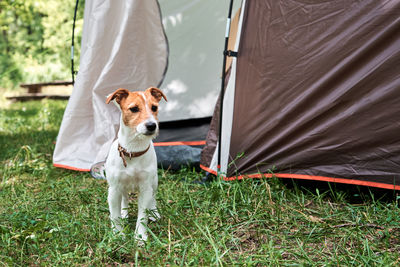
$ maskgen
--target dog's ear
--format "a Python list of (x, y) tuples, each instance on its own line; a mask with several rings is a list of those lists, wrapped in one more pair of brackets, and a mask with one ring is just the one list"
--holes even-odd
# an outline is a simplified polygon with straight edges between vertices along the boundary
[(167, 102), (167, 98), (166, 97), (160, 89), (153, 87), (151, 87), (147, 89), (146, 92), (148, 92), (159, 102), (163, 97)]
[(118, 89), (107, 97), (106, 104), (108, 104), (113, 100), (115, 99), (118, 104), (120, 104), (121, 100), (124, 98), (128, 97), (129, 93), (128, 89), (120, 88)]

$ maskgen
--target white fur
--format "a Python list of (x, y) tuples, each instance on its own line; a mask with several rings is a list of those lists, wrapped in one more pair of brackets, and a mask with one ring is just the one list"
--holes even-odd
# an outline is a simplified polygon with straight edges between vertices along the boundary
[[(158, 126), (155, 134), (150, 136), (143, 134), (146, 132), (144, 124), (147, 122), (152, 121), (157, 123), (152, 114), (148, 119), (142, 122), (133, 129), (124, 125), (121, 115), (120, 126), (117, 140), (114, 141), (109, 152), (105, 165), (106, 175), (109, 187), (108, 192), (108, 201), (112, 226), (115, 231), (122, 231), (121, 218), (127, 218), (128, 214), (127, 210), (128, 206), (128, 194), (135, 189), (139, 191), (138, 200), (138, 213), (136, 225), (135, 235), (138, 240), (147, 241), (147, 235), (146, 230), (148, 219), (148, 211), (155, 217), (149, 219), (158, 219), (159, 215), (156, 206), (156, 201), (155, 196), (158, 185), (157, 164), (156, 156), (152, 140), (156, 135), (158, 131)], [(124, 166), (118, 151), (118, 143), (129, 152), (135, 152), (144, 151), (150, 145), (149, 149), (144, 155), (130, 159), (126, 156), (127, 167)]]

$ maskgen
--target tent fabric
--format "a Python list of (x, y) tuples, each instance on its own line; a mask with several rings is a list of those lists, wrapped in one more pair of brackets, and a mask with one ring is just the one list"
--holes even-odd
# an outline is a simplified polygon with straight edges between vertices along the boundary
[[(362, 1), (351, 0), (347, 1), (299, 2), (253, 0), (246, 3), (238, 53), (232, 129), (229, 152), (230, 161), (224, 176), (234, 179), (246, 177), (260, 177), (271, 176), (271, 172), (280, 177), (319, 180), (400, 189), (400, 73), (398, 69), (400, 62), (400, 2), (395, 0), (383, 1), (370, 0)], [(215, 173), (217, 169), (205, 160), (201, 162), (204, 169)]]
[(160, 122), (160, 135), (155, 139), (154, 144), (159, 168), (174, 170), (178, 170), (183, 166), (199, 168), (200, 162), (200, 157), (202, 149), (205, 144), (205, 141), (211, 119), (211, 117), (204, 118), (184, 120)]
[(160, 0), (164, 26), (167, 34), (170, 48), (168, 70), (164, 81), (160, 89), (168, 96), (168, 101), (159, 116), (160, 121), (172, 121), (211, 117), (218, 96), (220, 85), (220, 78), (223, 41), (228, 3), (224, 1), (206, 0)]
[[(110, 146), (116, 135), (119, 125), (119, 110), (115, 107), (104, 103), (107, 95), (121, 87), (131, 90), (143, 90), (151, 86), (159, 86), (167, 96), (168, 101), (160, 106), (160, 135), (154, 142), (163, 143), (161, 148), (155, 148), (160, 159), (177, 159), (177, 162), (199, 162), (201, 145), (177, 146), (171, 150), (164, 146), (165, 142), (204, 141), (209, 125), (203, 120), (210, 120), (218, 94), (220, 82), (220, 65), (227, 4), (223, 1), (205, 0), (131, 0), (127, 1), (87, 0), (85, 4), (84, 24), (80, 70), (61, 125), (53, 158), (54, 166), (87, 171), (95, 163), (104, 161)], [(165, 126), (164, 122), (175, 122), (173, 127)], [(189, 155), (186, 160), (181, 154)], [(165, 160), (162, 165), (167, 166)]]
[(102, 161), (106, 158), (109, 148), (115, 137), (119, 125), (119, 113), (116, 106), (105, 104), (106, 96), (121, 87), (126, 88), (143, 90), (150, 86), (156, 86), (161, 83), (167, 65), (168, 47), (162, 25), (159, 7), (156, 0), (141, 1), (137, 0), (118, 1), (104, 0), (86, 0), (85, 4), (84, 25), (82, 41), (81, 63), (72, 94), (68, 103), (59, 132), (53, 157), (54, 166), (66, 167), (81, 170), (88, 170), (93, 163)]
[[(204, 144), (220, 87), (220, 74), (222, 54), (222, 48), (228, 2), (223, 1), (205, 0), (159, 0), (163, 17), (163, 24), (168, 37), (170, 51), (169, 56), (169, 67), (164, 81), (160, 88), (168, 96), (168, 101), (159, 112), (160, 126), (160, 134), (155, 141), (155, 148), (159, 167), (175, 170), (182, 166), (199, 166), (201, 151)], [(239, 3), (234, 4), (234, 10), (238, 8)], [(193, 145), (193, 141), (202, 143)], [(186, 143), (180, 146), (181, 141)]]
[[(177, 169), (182, 165), (199, 166), (201, 151), (204, 145), (212, 116), (220, 87), (220, 73), (222, 57), (222, 43), (225, 25), (228, 3), (223, 1), (205, 0), (194, 0), (190, 1), (184, 0), (160, 0), (163, 17), (163, 21), (170, 45), (169, 68), (161, 88), (168, 96), (168, 102), (160, 116), (160, 134), (155, 141), (155, 146), (159, 167)], [(236, 29), (239, 19), (238, 14), (231, 23), (230, 32), (233, 37), (236, 33)], [(233, 7), (234, 11), (238, 9), (241, 1), (235, 1)], [(234, 49), (235, 42), (229, 41), (229, 48)], [(181, 144), (177, 140), (185, 142)], [(171, 142), (171, 146), (165, 146)]]

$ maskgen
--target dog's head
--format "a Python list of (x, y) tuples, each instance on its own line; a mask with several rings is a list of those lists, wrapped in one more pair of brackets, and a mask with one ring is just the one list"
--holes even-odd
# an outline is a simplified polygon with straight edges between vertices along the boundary
[(158, 105), (163, 97), (167, 102), (167, 99), (160, 89), (154, 87), (150, 87), (143, 92), (139, 91), (131, 92), (126, 89), (120, 88), (110, 95), (108, 97), (106, 101), (107, 104), (114, 100), (115, 104), (120, 108), (122, 115), (122, 120), (125, 126), (129, 127), (135, 133), (151, 137), (155, 137), (158, 132)]

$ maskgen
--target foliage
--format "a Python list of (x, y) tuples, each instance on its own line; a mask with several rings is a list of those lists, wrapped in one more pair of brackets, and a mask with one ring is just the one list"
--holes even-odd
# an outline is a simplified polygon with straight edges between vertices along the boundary
[(149, 240), (144, 247), (138, 247), (133, 238), (137, 204), (135, 193), (131, 196), (130, 217), (126, 222), (126, 239), (112, 233), (107, 205), (107, 186), (105, 181), (92, 179), (89, 174), (53, 168), (51, 158), (54, 142), (66, 102), (45, 101), (39, 102), (16, 103), (7, 109), (0, 109), (0, 266), (112, 266), (122, 264), (129, 266), (176, 266), (180, 265), (207, 266), (213, 265), (238, 266), (398, 266), (400, 259), (400, 224), (398, 218), (400, 210), (398, 199), (392, 191), (385, 191), (387, 199), (379, 192), (374, 193), (365, 189), (343, 190), (332, 187), (316, 187), (314, 183), (303, 187), (298, 184), (292, 185), (277, 179), (251, 180), (225, 182), (217, 180), (207, 184), (193, 183), (204, 175), (188, 168), (175, 173), (164, 170), (159, 170), (160, 184), (157, 199), (162, 217), (158, 222), (149, 224)]
[[(70, 68), (70, 50), (72, 29), (75, 1), (47, 0), (0, 0), (0, 87), (12, 87), (21, 82), (31, 83), (36, 82), (46, 82), (54, 80), (58, 80), (71, 79)], [(77, 17), (76, 30), (76, 44), (80, 43), (83, 20), (84, 1), (80, 1), (79, 10)], [(80, 49), (76, 49), (76, 58), (79, 58)]]

